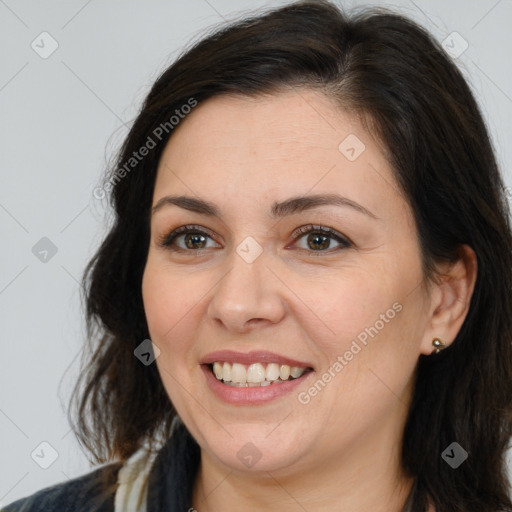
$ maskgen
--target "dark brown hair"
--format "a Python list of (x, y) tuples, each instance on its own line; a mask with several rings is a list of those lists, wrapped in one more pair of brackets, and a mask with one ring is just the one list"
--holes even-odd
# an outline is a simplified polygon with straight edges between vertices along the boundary
[[(467, 244), (477, 253), (478, 275), (467, 316), (453, 344), (435, 356), (419, 356), (414, 393), (404, 432), (402, 462), (406, 471), (417, 478), (412, 507), (415, 512), (425, 511), (430, 499), (438, 511), (512, 511), (505, 456), (512, 433), (512, 243), (509, 206), (486, 126), (471, 90), (458, 69), (437, 41), (425, 30), (406, 17), (381, 8), (364, 8), (347, 15), (328, 1), (304, 1), (249, 17), (216, 30), (182, 54), (153, 84), (108, 176), (114, 213), (113, 226), (83, 275), (90, 349), (72, 398), (77, 402), (75, 433), (97, 462), (126, 459), (146, 440), (168, 435), (171, 421), (177, 415), (163, 386), (156, 365), (144, 366), (134, 355), (134, 349), (149, 336), (140, 287), (150, 240), (150, 214), (157, 167), (163, 149), (172, 133), (171, 116), (192, 100), (200, 103), (218, 94), (269, 95), (291, 87), (313, 87), (364, 119), (371, 132), (382, 142), (398, 185), (414, 212), (426, 282), (436, 280), (436, 264), (458, 260), (460, 244)], [(470, 454), (467, 460), (454, 470), (441, 458), (441, 452), (455, 440)], [(119, 171), (150, 138), (158, 143), (138, 164), (120, 177)], [(167, 129), (160, 139), (153, 135), (167, 122)]]

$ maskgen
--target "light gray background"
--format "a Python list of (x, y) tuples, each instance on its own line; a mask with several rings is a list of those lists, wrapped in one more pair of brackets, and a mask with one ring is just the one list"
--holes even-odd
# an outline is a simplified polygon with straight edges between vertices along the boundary
[[(106, 162), (123, 138), (153, 80), (189, 40), (198, 38), (204, 29), (262, 6), (280, 6), (284, 1), (191, 0), (187, 1), (84, 0), (56, 1), (0, 0), (0, 35), (3, 61), (0, 67), (0, 153), (1, 157), (0, 220), (1, 224), (0, 311), (2, 320), (0, 374), (0, 506), (50, 485), (84, 474), (92, 469), (72, 433), (64, 411), (79, 368), (79, 351), (84, 338), (78, 281), (87, 262), (105, 234), (105, 202), (92, 197)], [(380, 2), (416, 19), (441, 41), (456, 30), (470, 46), (457, 60), (472, 85), (488, 123), (507, 185), (511, 186), (512, 138), (512, 31), (512, 1), (406, 0), (392, 3)], [(59, 456), (48, 469), (42, 469), (30, 455), (44, 441), (53, 446)], [(44, 60), (30, 45), (45, 30), (58, 42), (58, 49)], [(48, 237), (59, 251), (44, 264), (31, 251), (40, 238)], [(344, 2), (345, 7), (364, 2)]]

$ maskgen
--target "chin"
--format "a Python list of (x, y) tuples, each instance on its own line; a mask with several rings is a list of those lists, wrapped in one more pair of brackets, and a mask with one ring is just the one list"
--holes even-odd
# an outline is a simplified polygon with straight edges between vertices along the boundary
[[(302, 452), (306, 450), (304, 437), (291, 434), (289, 427), (285, 430), (284, 425), (278, 426), (264, 423), (252, 424), (227, 425), (226, 430), (232, 435), (230, 436), (218, 425), (199, 434), (206, 444), (206, 447), (202, 446), (203, 450), (206, 448), (210, 455), (226, 466), (238, 471), (248, 472), (272, 472), (281, 470), (289, 467), (302, 457), (296, 451), (299, 446)], [(276, 433), (281, 428), (282, 432)]]

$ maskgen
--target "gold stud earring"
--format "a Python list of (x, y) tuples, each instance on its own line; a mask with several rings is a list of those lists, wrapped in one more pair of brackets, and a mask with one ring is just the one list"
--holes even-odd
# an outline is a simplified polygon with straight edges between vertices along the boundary
[(432, 342), (432, 345), (436, 348), (434, 352), (435, 353), (437, 354), (438, 353), (445, 348), (446, 348), (446, 345), (443, 344), (439, 338), (434, 338)]

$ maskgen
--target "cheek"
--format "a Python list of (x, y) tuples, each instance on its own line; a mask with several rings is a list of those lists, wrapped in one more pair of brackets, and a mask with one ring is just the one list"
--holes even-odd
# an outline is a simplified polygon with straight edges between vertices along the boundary
[(159, 265), (155, 265), (148, 259), (142, 282), (142, 291), (145, 313), (151, 341), (159, 348), (160, 354), (156, 361), (162, 382), (172, 403), (179, 405), (181, 398), (179, 382), (185, 382), (190, 368), (186, 361), (188, 347), (186, 334), (190, 326), (186, 325), (188, 307), (183, 295), (186, 294), (186, 287), (176, 284), (173, 274)]
[[(375, 408), (395, 399), (394, 393), (399, 395), (407, 384), (417, 359), (415, 338), (421, 325), (416, 295), (408, 293), (408, 283), (398, 274), (374, 272), (370, 275), (364, 271), (354, 269), (342, 279), (331, 279), (329, 287), (309, 288), (308, 304), (312, 304), (316, 316), (308, 315), (311, 320), (310, 325), (303, 324), (303, 328), (309, 332), (314, 344), (324, 354), (324, 362), (319, 377), (330, 381), (329, 389), (320, 400), (341, 404), (354, 413), (364, 407)], [(319, 325), (318, 330), (312, 328), (314, 323)]]
[(168, 270), (151, 262), (149, 258), (144, 273), (142, 283), (142, 291), (145, 313), (149, 331), (153, 341), (160, 346), (162, 342), (171, 337), (178, 328), (178, 322), (186, 313), (191, 307), (187, 298), (187, 287), (179, 283)]
[(169, 307), (172, 307), (173, 294), (168, 292), (168, 287), (166, 284), (165, 276), (148, 262), (144, 272), (142, 283), (142, 291), (145, 314), (149, 329), (152, 337), (159, 337), (165, 328), (170, 329), (172, 320), (168, 315), (168, 311), (175, 311)]
[[(385, 280), (379, 281), (378, 276), (374, 275), (368, 276), (366, 272), (354, 269), (349, 269), (342, 278), (333, 276), (329, 281), (329, 285), (315, 288), (310, 284), (296, 294), (307, 298), (306, 304), (311, 304), (310, 309), (315, 313), (308, 315), (312, 323), (318, 323), (319, 329), (315, 331), (318, 337), (316, 340), (321, 340), (325, 350), (332, 355), (334, 351), (338, 354), (346, 350), (352, 341), (360, 335), (360, 340), (364, 341), (366, 329), (379, 322), (379, 328), (382, 322), (381, 315), (387, 315), (386, 320), (396, 315), (392, 304), (397, 301), (392, 289)], [(312, 332), (312, 325), (303, 327)]]
[(175, 368), (179, 364), (182, 371), (186, 359), (187, 367), (191, 366), (195, 356), (192, 340), (200, 322), (198, 315), (202, 314), (201, 304), (204, 299), (204, 295), (208, 288), (202, 276), (194, 276), (188, 272), (174, 268), (170, 268), (168, 264), (150, 255), (144, 273), (142, 281), (142, 291), (145, 313), (151, 340), (158, 346), (161, 351), (162, 355), (157, 362)]

